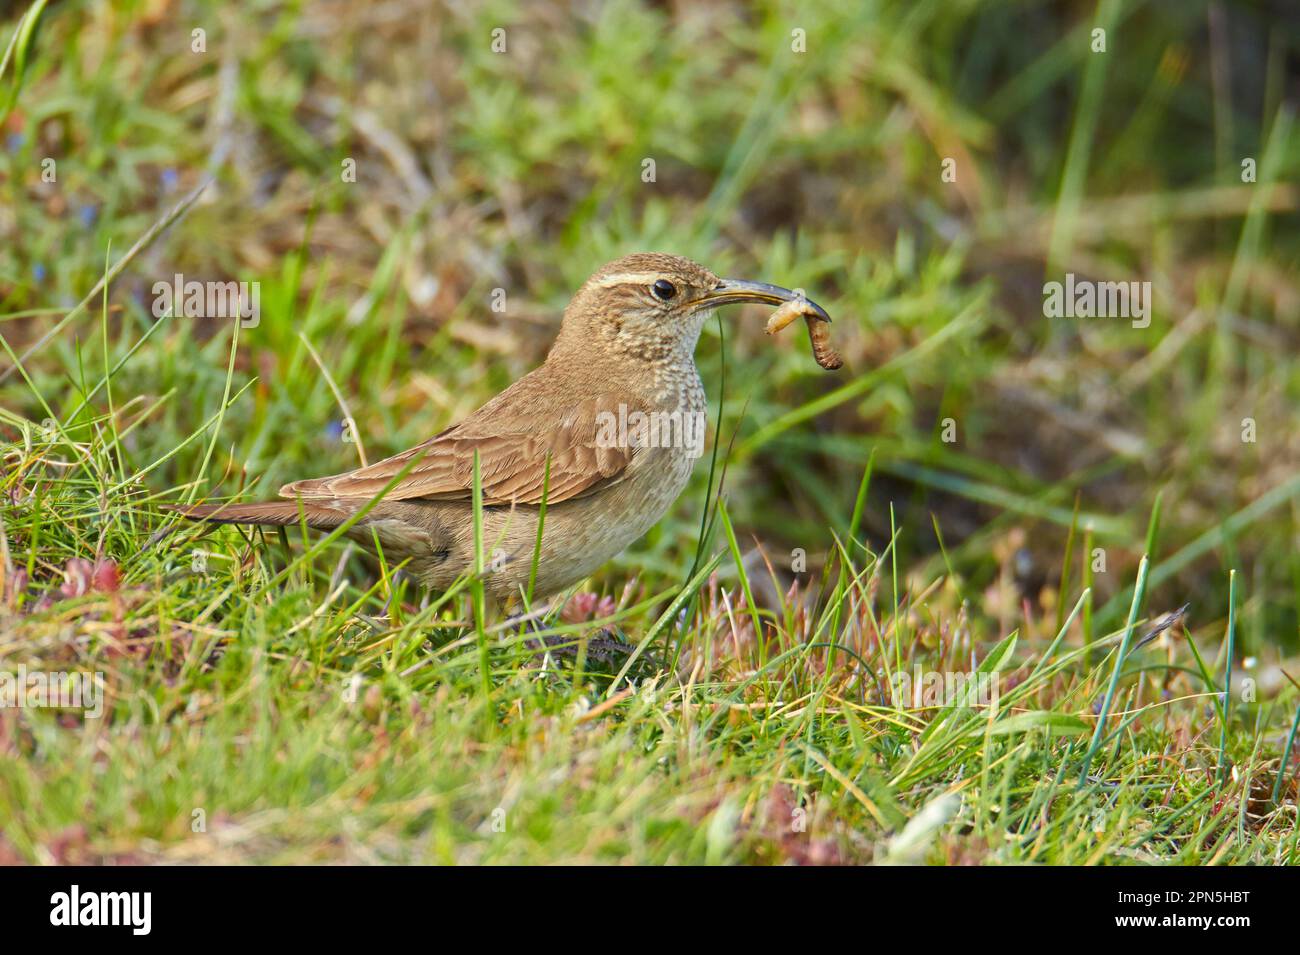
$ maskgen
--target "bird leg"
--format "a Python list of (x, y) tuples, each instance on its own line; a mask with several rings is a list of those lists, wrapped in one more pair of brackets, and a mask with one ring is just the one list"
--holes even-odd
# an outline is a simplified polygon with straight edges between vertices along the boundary
[[(519, 613), (511, 615), (502, 625), (503, 630), (510, 631), (522, 626), (529, 635), (525, 639), (525, 644), (539, 656), (548, 652), (560, 658), (577, 661), (583, 641), (582, 636), (550, 632), (543, 619), (550, 608), (539, 614), (535, 611), (530, 614)], [(586, 662), (604, 667), (620, 664), (635, 648), (618, 627), (610, 625), (597, 630), (586, 639)]]

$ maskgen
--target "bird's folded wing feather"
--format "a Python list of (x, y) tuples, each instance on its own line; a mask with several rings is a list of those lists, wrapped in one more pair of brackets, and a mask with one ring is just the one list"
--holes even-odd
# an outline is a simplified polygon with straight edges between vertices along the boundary
[[(297, 481), (280, 488), (283, 496), (304, 498), (376, 497), (404, 468), (406, 473), (384, 496), (384, 500), (469, 500), (472, 496), (474, 455), (479, 457), (484, 504), (540, 504), (544, 493), (548, 505), (579, 497), (623, 479), (637, 449), (609, 438), (611, 421), (618, 422), (620, 401), (628, 414), (627, 396), (601, 395), (568, 404), (550, 413), (510, 414), (501, 402), (503, 395), (461, 423), (408, 450), (366, 467), (330, 477)], [(615, 416), (605, 420), (602, 412)]]

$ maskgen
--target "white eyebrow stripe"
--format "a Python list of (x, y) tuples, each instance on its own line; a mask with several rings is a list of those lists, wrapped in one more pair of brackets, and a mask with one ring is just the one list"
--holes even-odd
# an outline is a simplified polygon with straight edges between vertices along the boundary
[(649, 272), (618, 273), (607, 276), (595, 283), (594, 287), (603, 288), (618, 285), (640, 282), (649, 283), (663, 277), (664, 273), (655, 271)]

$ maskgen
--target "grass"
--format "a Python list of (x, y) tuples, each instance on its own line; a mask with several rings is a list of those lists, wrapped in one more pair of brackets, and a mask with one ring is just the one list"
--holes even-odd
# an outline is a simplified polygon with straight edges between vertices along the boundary
[[(1276, 864), (1296, 862), (1299, 587), (1300, 450), (1293, 446), (1299, 145), (1285, 91), (1297, 31), (1243, 6), (1217, 21), (1203, 4), (1101, 3), (1109, 52), (1089, 51), (1093, 18), (1050, 4), (710, 4), (675, 13), (622, 1), (583, 16), (546, 4), (493, 3), (477, 9), (355, 5), (38, 4), (0, 30), (0, 589), (0, 671), (103, 672), (106, 711), (0, 708), (0, 861)], [(759, 310), (734, 311), (706, 330), (698, 355), (715, 430), (689, 491), (650, 534), (552, 608), (540, 625), (578, 644), (579, 659), (538, 654), (525, 632), (482, 606), (480, 577), (438, 596), (331, 537), (170, 527), (160, 503), (270, 495), (284, 481), (347, 467), (414, 444), (465, 414), (541, 359), (568, 294), (600, 262), (633, 249), (676, 250), (725, 273), (807, 288), (831, 313), (845, 371), (824, 375), (794, 336), (766, 339)], [(1041, 284), (1064, 274), (1153, 282), (1153, 322), (1042, 318)], [(152, 284), (176, 274), (260, 282), (261, 321), (253, 327), (151, 314)], [(624, 666), (585, 659), (586, 639), (609, 624), (637, 648)], [(1146, 642), (1153, 620), (1190, 601), (1184, 621)], [(1241, 182), (1239, 156), (1257, 159), (1257, 182)], [(974, 678), (939, 694), (930, 679)]]

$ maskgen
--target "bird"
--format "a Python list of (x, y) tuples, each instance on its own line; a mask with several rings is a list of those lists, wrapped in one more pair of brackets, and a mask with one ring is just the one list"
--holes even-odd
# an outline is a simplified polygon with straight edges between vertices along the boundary
[[(666, 512), (686, 486), (701, 450), (707, 403), (693, 354), (703, 325), (718, 307), (746, 302), (782, 306), (790, 302), (828, 323), (830, 315), (799, 292), (766, 283), (720, 278), (704, 266), (676, 254), (640, 252), (618, 258), (595, 271), (566, 306), (556, 340), (542, 363), (460, 421), (412, 448), (375, 463), (335, 475), (293, 481), (280, 488), (280, 501), (171, 506), (185, 518), (220, 524), (299, 526), (330, 531), (356, 518), (344, 534), (373, 550), (376, 540), (385, 558), (405, 561), (405, 570), (430, 590), (444, 591), (460, 578), (480, 572), (486, 597), (507, 606), (521, 595), (542, 598), (579, 583), (644, 535)], [(476, 466), (479, 471), (481, 544), (476, 545), (474, 495)]]

